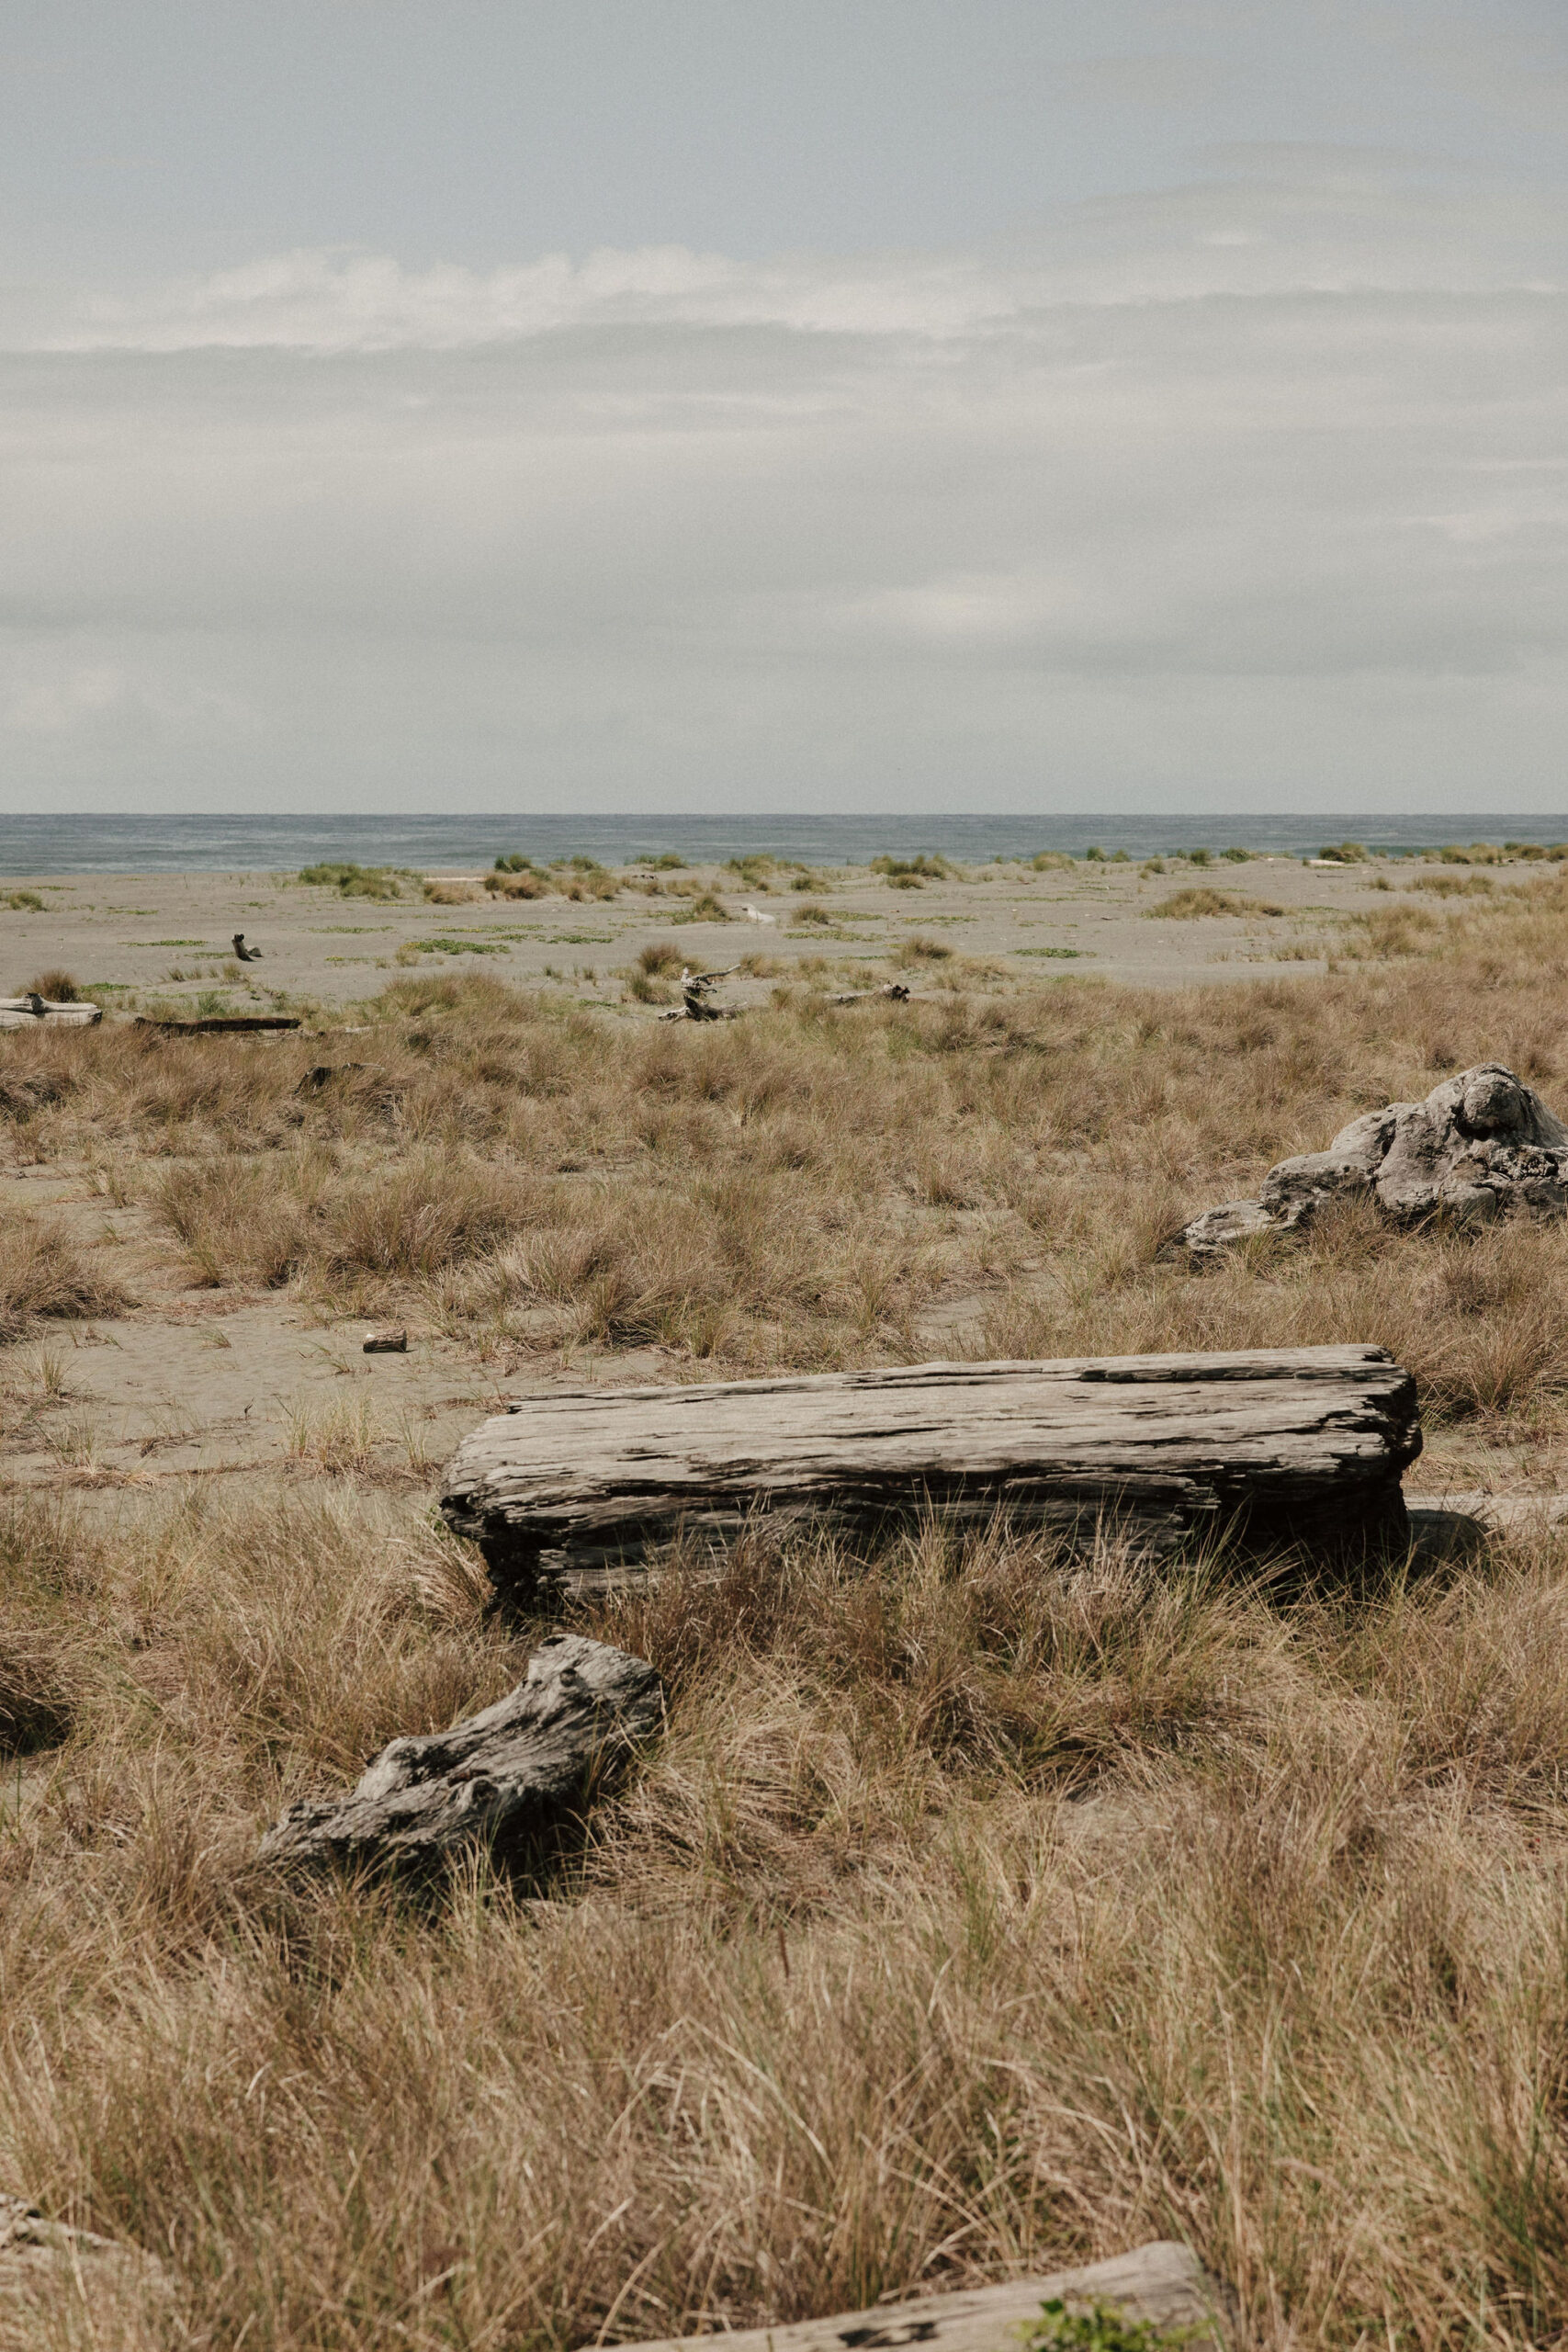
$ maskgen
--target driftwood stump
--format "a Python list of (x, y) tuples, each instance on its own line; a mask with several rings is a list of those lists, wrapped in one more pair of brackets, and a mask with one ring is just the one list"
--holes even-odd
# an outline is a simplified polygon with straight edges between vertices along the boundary
[(263, 1840), (261, 1856), (290, 1865), (385, 1863), (425, 1869), (476, 1843), (509, 1849), (558, 1826), (581, 1808), (604, 1780), (663, 1721), (662, 1686), (651, 1665), (612, 1647), (570, 1634), (548, 1640), (531, 1660), (525, 1681), (491, 1707), (440, 1734), (393, 1739), (345, 1797), (292, 1805)]
[(1228, 1202), (1201, 1213), (1163, 1245), (1159, 1255), (1201, 1267), (1216, 1262), (1249, 1235), (1303, 1229), (1330, 1202), (1367, 1198), (1393, 1223), (1410, 1227), (1438, 1218), (1469, 1227), (1520, 1214), (1557, 1219), (1568, 1212), (1568, 1129), (1517, 1075), (1502, 1065), (1484, 1063), (1442, 1082), (1422, 1102), (1393, 1103), (1358, 1117), (1336, 1136), (1326, 1150), (1287, 1159), (1268, 1170), (1257, 1198)]
[(684, 1528), (726, 1543), (758, 1513), (863, 1532), (896, 1515), (932, 1508), (972, 1520), (1007, 1513), (1066, 1530), (1111, 1515), (1165, 1548), (1226, 1530), (1258, 1546), (1359, 1546), (1404, 1537), (1401, 1474), (1421, 1447), (1415, 1384), (1383, 1350), (1345, 1347), (1041, 1362), (961, 1363), (684, 1386), (560, 1390), (525, 1399), (483, 1423), (461, 1446), (447, 1472), (441, 1506), (453, 1529), (478, 1541), (501, 1589), (626, 1562)]

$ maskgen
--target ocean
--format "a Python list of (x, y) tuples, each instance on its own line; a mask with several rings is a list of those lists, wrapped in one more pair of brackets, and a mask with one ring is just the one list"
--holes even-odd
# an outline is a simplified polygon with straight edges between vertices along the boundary
[(1461, 813), (1433, 816), (1171, 814), (931, 815), (39, 815), (0, 816), (0, 872), (12, 878), (93, 872), (290, 872), (324, 859), (439, 870), (488, 866), (499, 853), (520, 851), (542, 863), (582, 853), (610, 865), (672, 850), (699, 864), (760, 852), (825, 866), (862, 863), (880, 854), (939, 853), (965, 864), (1057, 850), (1080, 854), (1091, 845), (1134, 856), (1234, 845), (1302, 857), (1349, 837), (1376, 851), (1404, 852), (1477, 840), (1547, 842), (1568, 839), (1568, 816)]

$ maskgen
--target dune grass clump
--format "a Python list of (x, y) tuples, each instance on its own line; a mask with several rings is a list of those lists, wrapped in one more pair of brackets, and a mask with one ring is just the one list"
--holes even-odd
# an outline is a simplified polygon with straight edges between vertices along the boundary
[(1250, 910), (1252, 902), (1235, 893), (1201, 886), (1188, 888), (1172, 893), (1143, 911), (1149, 917), (1189, 921), (1209, 917), (1239, 915)]
[(300, 870), (298, 878), (304, 885), (335, 888), (343, 898), (387, 900), (401, 899), (408, 885), (420, 886), (422, 878), (409, 870), (379, 866), (364, 866), (353, 861), (323, 861)]
[(91, 1263), (88, 1254), (56, 1222), (11, 1210), (0, 1215), (0, 1345), (23, 1336), (37, 1318), (84, 1319), (122, 1312), (129, 1303), (123, 1286)]

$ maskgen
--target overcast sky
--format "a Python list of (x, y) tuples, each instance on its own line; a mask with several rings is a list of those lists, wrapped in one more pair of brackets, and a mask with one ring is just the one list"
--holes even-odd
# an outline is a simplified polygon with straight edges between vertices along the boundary
[(1568, 809), (1568, 376), (1564, 365), (1568, 17), (1560, 0), (0, 0), (0, 809)]

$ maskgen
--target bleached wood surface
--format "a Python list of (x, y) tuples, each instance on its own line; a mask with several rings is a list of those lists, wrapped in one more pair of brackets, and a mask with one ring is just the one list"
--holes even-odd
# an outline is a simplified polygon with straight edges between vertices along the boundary
[(13, 1030), (28, 1029), (41, 1025), (59, 1026), (85, 1026), (96, 1024), (102, 1018), (102, 1009), (96, 1002), (62, 1002), (28, 997), (0, 1001), (0, 1029)]
[(886, 1512), (927, 1506), (986, 1515), (999, 1506), (1054, 1523), (1112, 1510), (1174, 1534), (1245, 1520), (1249, 1537), (1307, 1542), (1404, 1529), (1399, 1476), (1421, 1447), (1414, 1381), (1381, 1348), (1344, 1347), (992, 1363), (942, 1363), (868, 1372), (674, 1386), (557, 1390), (525, 1399), (487, 1420), (461, 1445), (446, 1475), (442, 1509), (453, 1528), (479, 1541), (502, 1582), (630, 1553), (684, 1526), (728, 1536), (757, 1510), (863, 1527)]
[(1021, 2325), (1039, 2317), (1043, 2302), (1055, 2297), (1086, 2309), (1107, 2302), (1125, 2317), (1183, 2333), (1184, 2352), (1224, 2352), (1223, 2296), (1188, 2247), (1174, 2242), (1155, 2242), (1126, 2255), (1084, 2267), (960, 2293), (922, 2298), (784, 2326), (647, 2342), (620, 2352), (877, 2352), (877, 2348), (931, 2343), (944, 2352), (1019, 2352)]

